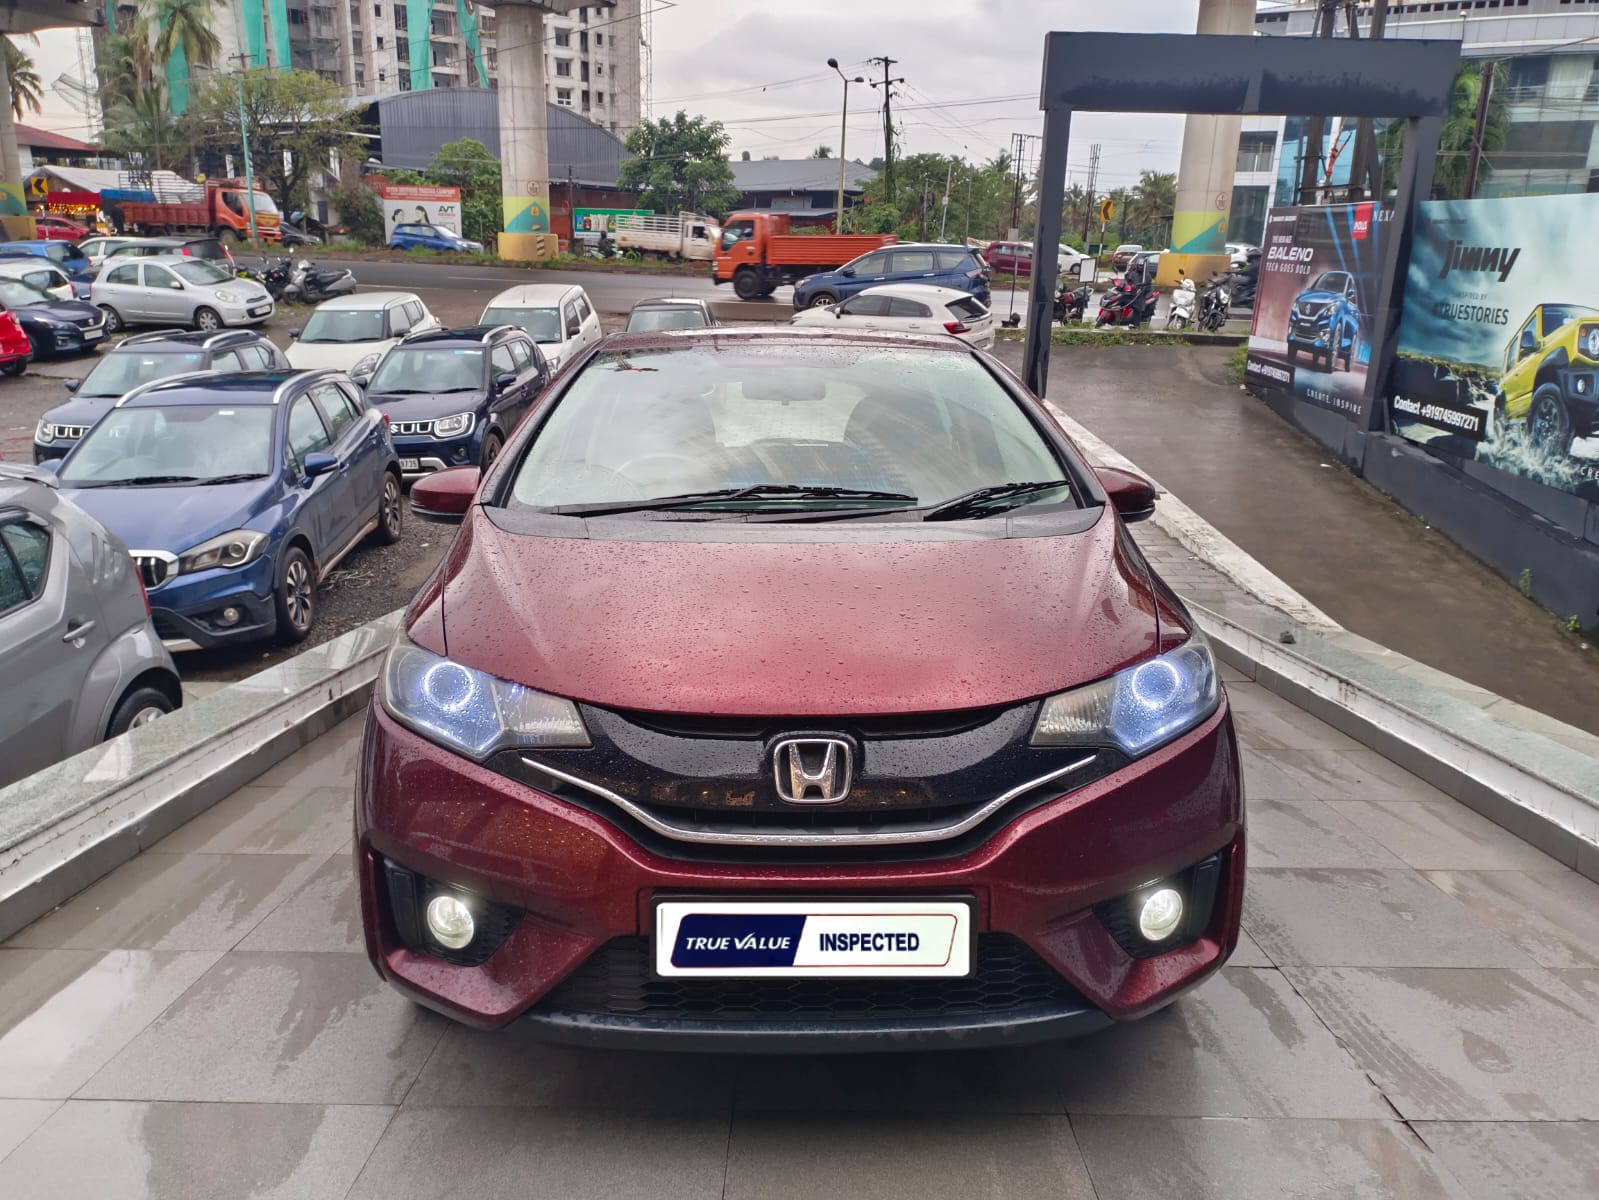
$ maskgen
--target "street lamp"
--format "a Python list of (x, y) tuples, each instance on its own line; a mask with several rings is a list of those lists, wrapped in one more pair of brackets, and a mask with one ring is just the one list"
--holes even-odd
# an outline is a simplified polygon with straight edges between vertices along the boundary
[(835, 224), (835, 232), (842, 233), (842, 221), (844, 209), (845, 165), (846, 161), (845, 144), (847, 133), (847, 116), (848, 86), (851, 82), (864, 83), (864, 76), (848, 77), (843, 74), (836, 59), (830, 57), (827, 61), (828, 66), (835, 70), (843, 82), (844, 86), (839, 153), (839, 182), (836, 201)]

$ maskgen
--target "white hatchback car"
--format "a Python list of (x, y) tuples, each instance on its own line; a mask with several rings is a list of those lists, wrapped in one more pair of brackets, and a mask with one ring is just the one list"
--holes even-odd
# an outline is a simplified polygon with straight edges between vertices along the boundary
[(921, 284), (888, 284), (867, 288), (837, 305), (800, 310), (789, 323), (802, 326), (859, 330), (884, 330), (932, 334), (948, 333), (981, 349), (992, 349), (996, 336), (991, 311), (969, 294), (955, 289)]
[(333, 368), (358, 376), (372, 376), (386, 352), (408, 334), (437, 331), (444, 327), (416, 294), (407, 292), (367, 292), (328, 299), (317, 306), (302, 329), (291, 332), (292, 343), (286, 352), (290, 365), (296, 369)]
[(600, 324), (586, 292), (580, 285), (531, 284), (512, 287), (495, 296), (482, 312), (481, 323), (487, 325), (509, 324), (522, 328), (536, 341), (552, 372), (560, 369), (602, 336)]
[(0, 277), (19, 280), (49, 295), (54, 299), (71, 300), (75, 298), (75, 292), (70, 279), (60, 267), (47, 258), (37, 256), (19, 257), (15, 259), (0, 262)]
[(133, 325), (181, 326), (211, 332), (227, 326), (250, 326), (264, 323), (276, 312), (274, 300), (260, 284), (252, 280), (236, 279), (201, 259), (176, 255), (134, 258), (113, 255), (105, 259), (91, 288), (91, 301), (107, 315), (107, 331), (114, 333)]

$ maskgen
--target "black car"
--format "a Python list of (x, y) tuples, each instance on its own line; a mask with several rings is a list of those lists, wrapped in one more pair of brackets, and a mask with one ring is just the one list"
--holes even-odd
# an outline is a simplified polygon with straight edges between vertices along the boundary
[(522, 328), (506, 325), (481, 325), (409, 335), (389, 350), (366, 385), (368, 404), (387, 414), (404, 478), (409, 480), (449, 467), (468, 465), (487, 467), (552, 374), (536, 343)]
[(702, 299), (682, 297), (672, 298), (641, 299), (634, 305), (629, 314), (625, 332), (656, 332), (674, 329), (715, 327), (718, 323), (708, 303)]
[(14, 313), (29, 340), (34, 359), (50, 355), (75, 353), (97, 348), (104, 342), (106, 331), (104, 314), (90, 302), (75, 300), (59, 300), (21, 280), (0, 278), (0, 309)]
[(63, 457), (77, 442), (124, 395), (143, 384), (177, 375), (199, 372), (236, 373), (289, 368), (287, 358), (269, 338), (254, 330), (234, 330), (211, 333), (165, 330), (128, 337), (106, 352), (83, 380), (67, 379), (64, 386), (75, 396), (43, 414), (35, 431), (33, 450), (34, 463)]

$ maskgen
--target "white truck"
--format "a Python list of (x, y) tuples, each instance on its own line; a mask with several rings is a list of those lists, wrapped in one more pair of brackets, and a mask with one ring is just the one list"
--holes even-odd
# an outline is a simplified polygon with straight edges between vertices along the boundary
[(614, 238), (618, 248), (667, 257), (709, 261), (714, 258), (721, 231), (714, 218), (688, 213), (682, 213), (675, 216), (655, 215), (631, 215), (623, 217), (616, 224)]

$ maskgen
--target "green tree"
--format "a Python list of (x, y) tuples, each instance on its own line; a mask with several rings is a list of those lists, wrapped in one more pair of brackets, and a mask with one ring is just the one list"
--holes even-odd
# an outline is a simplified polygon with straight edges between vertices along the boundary
[(1176, 198), (1176, 173), (1143, 170), (1129, 198), (1129, 225), (1137, 228), (1141, 240), (1147, 245), (1164, 245), (1168, 239), (1174, 214)]
[(348, 161), (362, 158), (366, 144), (358, 133), (358, 114), (350, 108), (338, 84), (310, 71), (253, 69), (238, 75), (216, 75), (199, 82), (183, 121), (198, 151), (208, 152), (213, 159), (225, 153), (238, 155), (242, 145), (240, 87), (244, 122), (249, 133), (255, 176), (285, 213), (307, 207), (310, 184), (315, 177), (330, 172), (332, 155)]
[(441, 146), (424, 174), (427, 182), (435, 185), (460, 188), (462, 197), (462, 229), (466, 237), (490, 241), (499, 230), (503, 216), (502, 200), (501, 163), (484, 144), (473, 139), (463, 139)]
[(217, 15), (218, 0), (150, 0), (141, 15), (154, 31), (153, 52), (157, 63), (166, 64), (178, 50), (182, 50), (189, 68), (214, 65), (221, 53), (221, 41), (211, 29)]
[[(1446, 199), (1465, 199), (1470, 156), (1475, 138), (1477, 110), (1482, 86), (1483, 60), (1471, 60), (1460, 63), (1454, 82), (1449, 112), (1443, 121), (1433, 180), (1433, 197)], [(1484, 123), (1476, 188), (1479, 193), (1496, 165), (1494, 153), (1504, 148), (1509, 127), (1509, 116), (1503, 90), (1497, 86), (1490, 90)], [(1385, 189), (1396, 188), (1403, 149), (1405, 122), (1395, 120), (1376, 136), (1379, 152), (1382, 159)]]
[[(4, 37), (5, 63), (10, 82), (12, 111), (17, 120), (22, 120), (28, 108), (36, 113), (40, 111), (42, 102), (41, 82), (31, 57), (10, 37)], [(36, 43), (38, 39), (31, 34), (26, 36)]]
[(832, 154), (831, 147), (826, 145), (819, 145), (813, 151), (811, 157), (814, 159), (823, 160), (830, 159)]
[(130, 33), (108, 36), (101, 44), (97, 61), (97, 72), (102, 113), (107, 116), (119, 101), (131, 102), (149, 87), (153, 74), (153, 58), (148, 37)]
[(343, 183), (329, 195), (350, 238), (363, 245), (380, 246), (387, 242), (387, 232), (382, 210), (374, 193), (362, 183)]
[(723, 216), (738, 198), (726, 152), (729, 139), (721, 123), (690, 116), (681, 110), (672, 117), (644, 121), (626, 136), (625, 147), (634, 157), (623, 162), (618, 180), (620, 188), (641, 190), (641, 205), (667, 213), (693, 211)]
[(189, 136), (189, 125), (172, 113), (164, 80), (155, 79), (130, 96), (119, 96), (110, 103), (105, 112), (106, 126), (102, 141), (106, 149), (147, 170), (179, 170), (186, 165), (193, 148)]

